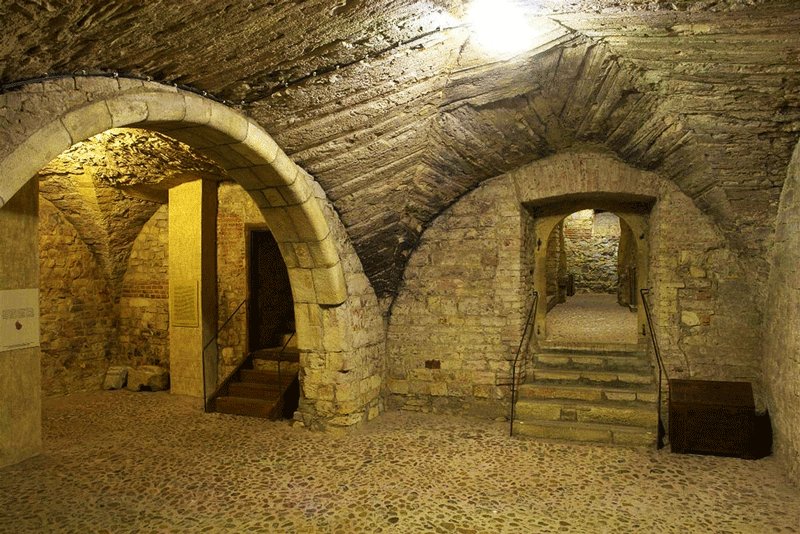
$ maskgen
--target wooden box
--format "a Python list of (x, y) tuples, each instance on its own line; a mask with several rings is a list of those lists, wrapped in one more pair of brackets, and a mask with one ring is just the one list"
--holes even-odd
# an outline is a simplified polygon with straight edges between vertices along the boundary
[(751, 384), (747, 382), (732, 382), (697, 380), (670, 380), (669, 425), (669, 435), (672, 453), (693, 453), (752, 458), (757, 458), (755, 410)]

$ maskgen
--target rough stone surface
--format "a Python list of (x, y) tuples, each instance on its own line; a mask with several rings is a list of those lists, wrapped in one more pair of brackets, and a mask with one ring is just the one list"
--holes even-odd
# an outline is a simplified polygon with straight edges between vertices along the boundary
[(618, 284), (617, 259), (620, 233), (619, 218), (611, 212), (595, 213), (589, 210), (571, 215), (564, 222), (564, 236), (566, 263), (566, 271), (575, 275), (575, 291), (583, 293), (616, 293)]
[[(388, 332), (389, 375), (387, 381), (392, 406), (429, 411), (467, 410), (476, 413), (504, 415), (508, 388), (495, 386), (510, 379), (510, 363), (520, 342), (525, 309), (522, 296), (529, 292), (523, 259), (532, 257), (536, 239), (525, 241), (522, 203), (564, 195), (568, 186), (572, 192), (616, 190), (625, 194), (651, 195), (658, 199), (650, 215), (650, 278), (655, 325), (663, 357), (670, 376), (752, 381), (759, 407), (763, 408), (760, 362), (760, 333), (750, 325), (760, 324), (760, 310), (745, 268), (724, 244), (724, 239), (687, 197), (656, 176), (632, 169), (603, 153), (578, 151), (547, 159), (488, 182), (459, 201), (430, 227), (410, 260), (402, 290), (393, 307)], [(696, 313), (701, 322), (691, 327), (679, 321), (683, 312)], [(441, 369), (428, 369), (425, 364), (429, 360), (439, 360)], [(692, 265), (703, 268), (703, 277), (691, 269)]]
[(630, 312), (628, 308), (619, 306), (614, 297), (606, 294), (578, 294), (567, 298), (566, 303), (556, 306), (547, 316), (547, 341), (556, 342), (626, 343), (638, 343), (636, 314)]
[(286, 424), (218, 414), (203, 414), (192, 399), (163, 393), (139, 394), (122, 391), (48, 399), (44, 410), (45, 448), (43, 455), (0, 472), (0, 532), (89, 531), (161, 531), (369, 533), (380, 532), (653, 532), (666, 533), (725, 532), (740, 534), (797, 532), (800, 515), (800, 496), (773, 457), (755, 461), (705, 456), (671, 454), (666, 451), (542, 443), (508, 438), (508, 425), (454, 416), (389, 412), (361, 432), (343, 436), (309, 432)]
[(126, 271), (122, 281), (122, 288), (119, 309), (119, 344), (114, 359), (133, 365), (157, 365), (169, 368), (169, 313), (167, 263), (168, 259), (168, 209), (165, 205), (160, 207), (143, 227), (132, 246)]
[(169, 373), (166, 369), (156, 366), (147, 365), (129, 368), (127, 376), (127, 382), (126, 389), (133, 391), (161, 391), (169, 389)]
[(128, 367), (124, 366), (111, 366), (107, 370), (103, 384), (103, 390), (117, 390), (123, 388), (127, 384)]
[[(320, 0), (301, 3), (282, 0), (261, 5), (220, 0), (178, 7), (164, 0), (99, 11), (87, 0), (72, 3), (66, 12), (49, 3), (32, 4), (16, 0), (0, 6), (0, 16), (10, 31), (1, 49), (0, 82), (13, 82), (48, 72), (113, 71), (190, 85), (239, 105), (269, 131), (289, 154), (321, 182), (342, 218), (380, 298), (396, 293), (408, 254), (423, 231), (443, 209), (481, 182), (582, 141), (599, 142), (636, 167), (658, 170), (712, 216), (738, 250), (755, 257), (759, 284), (766, 282), (766, 253), (786, 164), (800, 128), (800, 64), (795, 53), (800, 36), (797, 4), (784, 1), (621, 2), (610, 0), (518, 3), (543, 31), (531, 49), (511, 57), (495, 57), (482, 51), (462, 21), (469, 3), (461, 1), (384, 0), (340, 5)], [(148, 85), (144, 81), (108, 78), (96, 83), (70, 78), (59, 81), (62, 89), (79, 88), (100, 96), (112, 88)], [(33, 117), (29, 107), (19, 122), (11, 117), (2, 128), (4, 138)], [(15, 108), (23, 97), (14, 91), (4, 101)], [(27, 93), (42, 91), (42, 84), (31, 83)]]
[(42, 390), (45, 396), (99, 389), (117, 342), (116, 320), (117, 308), (106, 275), (96, 257), (85, 244), (76, 230), (49, 201), (40, 198), (39, 225), (40, 291), (40, 339), (42, 355)]
[(768, 397), (768, 404), (775, 434), (775, 450), (795, 481), (800, 485), (800, 147), (794, 153), (783, 192), (777, 221), (775, 253), (772, 260), (767, 306), (764, 321), (764, 381)]

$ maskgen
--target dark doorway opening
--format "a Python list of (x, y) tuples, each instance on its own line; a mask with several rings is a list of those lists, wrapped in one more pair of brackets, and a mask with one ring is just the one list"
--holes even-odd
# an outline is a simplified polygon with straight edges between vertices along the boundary
[(277, 243), (271, 233), (266, 230), (251, 230), (250, 235), (250, 258), (249, 279), (248, 340), (250, 352), (282, 346), (288, 336), (294, 334), (294, 306), (288, 272)]

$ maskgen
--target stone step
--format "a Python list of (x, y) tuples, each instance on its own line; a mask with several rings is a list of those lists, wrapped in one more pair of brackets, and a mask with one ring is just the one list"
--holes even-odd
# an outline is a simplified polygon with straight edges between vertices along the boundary
[(587, 352), (583, 353), (573, 352), (540, 352), (534, 355), (534, 361), (535, 367), (544, 369), (553, 368), (575, 368), (605, 370), (616, 370), (637, 372), (642, 371), (651, 372), (651, 364), (645, 355), (617, 352)]
[(565, 421), (521, 421), (515, 421), (514, 430), (515, 435), (547, 440), (592, 443), (599, 443), (635, 447), (652, 447), (656, 444), (657, 436), (656, 425), (649, 429), (637, 427), (604, 424), (580, 423)]
[(632, 402), (628, 403), (603, 401), (599, 402), (590, 402), (561, 399), (551, 400), (533, 400), (527, 399), (518, 401), (516, 405), (517, 418), (524, 421), (559, 421), (606, 424), (626, 426), (636, 426), (646, 428), (657, 428), (658, 422), (658, 414), (654, 404)]
[(654, 378), (650, 370), (638, 372), (609, 370), (575, 369), (565, 369), (559, 368), (549, 369), (541, 369), (535, 368), (529, 372), (533, 382), (541, 383), (546, 382), (551, 382), (564, 384), (609, 385), (618, 385), (629, 384), (644, 385), (653, 384)]
[(657, 402), (657, 391), (655, 386), (645, 386), (636, 384), (625, 387), (614, 387), (603, 385), (581, 385), (538, 383), (521, 384), (518, 391), (518, 399), (561, 399), (587, 401), (614, 401), (631, 402), (636, 401), (640, 402), (653, 403)]
[(569, 352), (620, 353), (645, 356), (647, 353), (646, 345), (642, 344), (620, 343), (602, 343), (580, 342), (560, 342), (544, 341), (539, 344), (539, 351), (546, 352)]
[(262, 399), (245, 398), (233, 396), (221, 396), (216, 399), (216, 411), (222, 413), (255, 417), (270, 419), (274, 417), (276, 413), (280, 411), (281, 407), (281, 403), (279, 399), (268, 400)]

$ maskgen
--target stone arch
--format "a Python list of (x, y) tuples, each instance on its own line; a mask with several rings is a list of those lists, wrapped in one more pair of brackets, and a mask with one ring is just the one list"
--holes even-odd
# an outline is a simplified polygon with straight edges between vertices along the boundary
[(796, 326), (800, 320), (800, 271), (796, 268), (800, 260), (800, 143), (798, 143), (789, 162), (786, 179), (783, 186), (776, 222), (775, 240), (771, 261), (764, 321), (763, 371), (769, 409), (775, 435), (775, 452), (793, 480), (800, 482), (800, 397), (797, 392), (800, 381), (800, 332)]
[[(646, 225), (640, 216), (623, 210), (619, 207), (606, 204), (598, 208), (598, 204), (587, 200), (586, 207), (575, 209), (570, 208), (570, 212), (551, 216), (549, 220), (554, 222), (550, 224), (540, 226), (544, 232), (543, 236), (547, 239), (543, 239), (543, 243), (549, 244), (552, 236), (559, 224), (566, 220), (566, 218), (575, 213), (584, 209), (601, 209), (610, 213), (617, 217), (634, 235), (638, 235), (646, 230)], [(638, 254), (639, 245), (633, 240), (633, 245)], [(545, 252), (549, 254), (549, 249)]]
[(0, 160), (0, 208), (45, 165), (74, 144), (111, 128), (134, 127), (158, 131), (185, 143), (219, 163), (255, 200), (283, 251), (305, 251), (303, 264), (294, 254), (284, 254), (289, 270), (296, 302), (334, 306), (346, 301), (347, 290), (339, 256), (327, 222), (314, 194), (313, 179), (291, 160), (255, 121), (223, 105), (195, 94), (154, 84), (118, 92), (47, 117), (45, 124), (18, 144)]
[[(536, 162), (509, 173), (521, 204), (544, 215), (536, 218), (535, 232), (544, 243), (559, 221), (571, 213), (584, 209), (603, 209), (614, 213), (630, 227), (634, 235), (639, 237), (637, 244), (637, 287), (648, 287), (649, 273), (649, 256), (647, 214), (649, 207), (656, 201), (667, 184), (656, 174), (635, 169), (604, 151), (589, 150), (577, 152), (567, 151)], [(540, 247), (535, 251), (534, 274), (534, 288), (543, 296), (546, 292), (546, 247)], [(539, 306), (536, 313), (535, 332), (542, 337), (546, 334), (547, 306)], [(639, 337), (646, 331), (646, 317), (643, 307), (639, 305), (637, 318)], [(564, 180), (565, 175), (571, 179)]]

